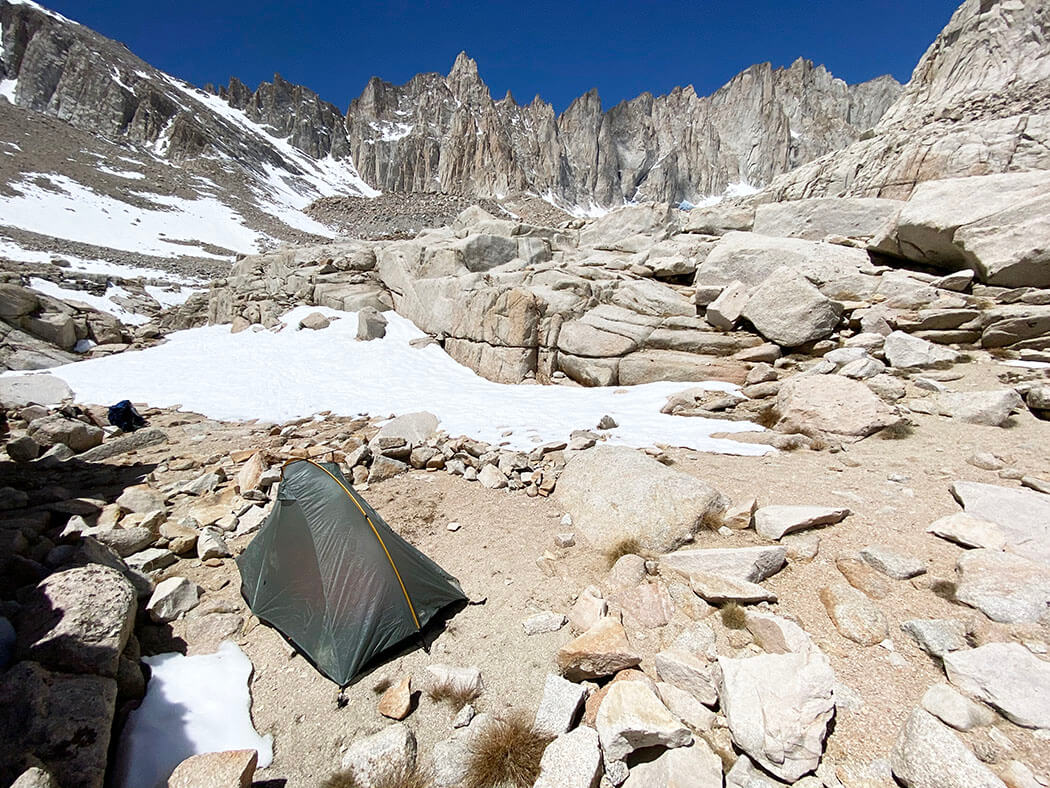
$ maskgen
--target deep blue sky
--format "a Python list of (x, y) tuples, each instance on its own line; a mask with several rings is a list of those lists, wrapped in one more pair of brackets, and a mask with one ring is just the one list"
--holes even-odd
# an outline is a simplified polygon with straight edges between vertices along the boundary
[(373, 74), (399, 84), (421, 71), (448, 71), (458, 51), (465, 50), (479, 63), (480, 73), (497, 99), (509, 89), (522, 104), (538, 93), (561, 110), (584, 91), (597, 86), (606, 108), (646, 91), (661, 94), (678, 85), (693, 84), (701, 95), (712, 92), (750, 64), (767, 61), (786, 66), (800, 55), (827, 66), (832, 73), (853, 84), (888, 72), (903, 82), (961, 0), (749, 0), (634, 2), (619, 0), (586, 3), (558, 2), (394, 2), (235, 0), (41, 0), (46, 5), (123, 43), (151, 64), (195, 84), (224, 83), (234, 75), (252, 87), (278, 72), (288, 80), (306, 85), (344, 110)]

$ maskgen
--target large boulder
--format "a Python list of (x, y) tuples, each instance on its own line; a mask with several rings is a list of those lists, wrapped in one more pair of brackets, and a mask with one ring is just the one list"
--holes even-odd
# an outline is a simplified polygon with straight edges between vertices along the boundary
[(762, 655), (739, 659), (718, 657), (716, 674), (719, 697), (734, 743), (758, 764), (784, 782), (793, 782), (816, 769), (821, 757), (828, 724), (833, 716), (835, 675), (823, 654), (815, 649), (805, 652)]
[(34, 661), (26, 660), (16, 664), (0, 677), (0, 784), (8, 785), (21, 773), (30, 757), (43, 763), (63, 788), (102, 788), (105, 778), (109, 746), (117, 693), (116, 679), (96, 675), (50, 672)]
[(373, 441), (377, 441), (382, 438), (403, 438), (408, 445), (419, 445), (426, 441), (437, 429), (439, 422), (438, 417), (428, 412), (422, 411), (398, 416), (381, 426)]
[(830, 235), (867, 238), (875, 235), (894, 217), (904, 204), (898, 200), (871, 198), (811, 198), (784, 202), (757, 205), (753, 232), (766, 235), (797, 238), (819, 241)]
[(770, 274), (754, 292), (741, 312), (742, 316), (749, 321), (763, 337), (784, 347), (795, 347), (830, 336), (837, 327), (843, 311), (842, 304), (827, 298), (802, 275), (786, 267), (781, 267)]
[(967, 423), (991, 426), (1005, 426), (1016, 411), (1023, 410), (1026, 404), (1014, 389), (999, 389), (997, 390), (961, 392), (936, 392), (922, 399), (910, 401), (908, 406), (912, 411), (949, 417)]
[(694, 281), (695, 286), (725, 286), (737, 279), (752, 289), (758, 286), (779, 268), (786, 267), (813, 282), (823, 294), (829, 298), (851, 300), (862, 299), (874, 293), (880, 284), (880, 278), (874, 275), (868, 254), (860, 249), (794, 238), (780, 238), (755, 233), (731, 232), (724, 235), (697, 271)]
[(831, 435), (860, 439), (900, 422), (900, 416), (864, 384), (839, 375), (809, 375), (792, 377), (781, 385), (777, 397), (777, 407), (780, 417), (778, 429), (799, 431), (812, 428)]
[(129, 639), (134, 625), (136, 606), (136, 593), (131, 584), (117, 571), (97, 564), (53, 574), (36, 586), (19, 612), (18, 651), (20, 658), (33, 660), (51, 669), (71, 673), (87, 673), (116, 678), (120, 656)]
[(67, 384), (59, 378), (49, 374), (36, 374), (16, 377), (0, 378), (0, 410), (8, 410), (23, 407), (30, 404), (35, 404), (50, 408), (58, 407), (64, 400), (72, 398), (73, 393)]
[(670, 551), (689, 540), (701, 527), (705, 519), (717, 516), (727, 507), (728, 501), (721, 493), (695, 477), (669, 468), (635, 449), (618, 446), (600, 446), (581, 453), (569, 462), (559, 480), (556, 490), (558, 501), (572, 516), (574, 526), (597, 550), (610, 551), (625, 539), (636, 539), (642, 550), (661, 553)]
[(85, 451), (101, 444), (105, 433), (99, 428), (75, 419), (67, 418), (58, 414), (49, 414), (31, 422), (28, 428), (28, 435), (41, 446), (50, 447), (59, 443), (66, 445), (75, 452)]
[(985, 283), (1007, 287), (1050, 287), (1050, 214), (1046, 211), (1050, 198), (1050, 186), (1043, 171), (1023, 173), (1008, 173), (930, 181), (919, 185), (898, 215), (873, 242), (874, 249), (927, 265), (951, 269), (972, 268)]

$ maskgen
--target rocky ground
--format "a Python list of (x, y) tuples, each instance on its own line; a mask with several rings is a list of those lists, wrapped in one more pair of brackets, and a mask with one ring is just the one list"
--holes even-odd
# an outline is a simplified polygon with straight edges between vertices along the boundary
[[(72, 633), (116, 658), (173, 650), (208, 654), (232, 637), (253, 661), (253, 719), (258, 730), (275, 736), (275, 760), (254, 779), (312, 786), (382, 744), (368, 736), (404, 732), (377, 711), (381, 691), (411, 675), (417, 691), (404, 724), (417, 742), (419, 763), (435, 763), (437, 785), (459, 785), (472, 734), (513, 709), (566, 719), (566, 696), (594, 694), (583, 723), (597, 726), (607, 780), (620, 780), (620, 758), (632, 766), (629, 785), (646, 784), (647, 767), (628, 753), (640, 741), (667, 746), (696, 738), (686, 762), (657, 758), (661, 769), (696, 769), (709, 748), (722, 758), (731, 785), (744, 785), (755, 764), (791, 783), (792, 769), (812, 770), (826, 786), (888, 784), (913, 770), (936, 773), (961, 757), (990, 784), (1029, 785), (1047, 770), (1045, 681), (1009, 671), (1039, 669), (1049, 643), (1050, 576), (1019, 542), (1018, 533), (980, 520), (955, 524), (973, 550), (926, 532), (929, 525), (961, 510), (951, 493), (958, 481), (991, 484), (1034, 512), (1036, 530), (1046, 494), (1048, 424), (1024, 409), (995, 427), (910, 409), (909, 428), (860, 440), (748, 459), (653, 446), (650, 457), (631, 449), (605, 448), (601, 429), (525, 458), (437, 435), (419, 440), (421, 417), (398, 420), (381, 433), (369, 420), (323, 416), (285, 425), (219, 423), (191, 414), (147, 409), (150, 427), (121, 439), (87, 426), (103, 413), (12, 405), (25, 391), (4, 390), (10, 428), (3, 500), (8, 541), (4, 616), (17, 624), (16, 660), (1, 691), (12, 709), (20, 705), (19, 665), (44, 664), (52, 687), (86, 671), (43, 647), (55, 634), (26, 633), (26, 612), (75, 592), (50, 586), (101, 561), (127, 575), (139, 590), (139, 604), (119, 607), (113, 636)], [(240, 595), (235, 558), (262, 522), (280, 462), (297, 455), (336, 459), (390, 525), (459, 579), (473, 603), (433, 632), (429, 654), (417, 648), (342, 691), (312, 668), (276, 631), (254, 619)], [(732, 671), (761, 655), (793, 660), (813, 681), (749, 701), (734, 698)], [(455, 711), (426, 695), (444, 665), (476, 668), (484, 688), (471, 704), (480, 716), (463, 731), (453, 726)], [(1011, 368), (983, 356), (952, 368), (958, 392), (1047, 379), (1042, 371)], [(95, 784), (68, 774), (104, 762), (105, 739), (48, 763), (63, 785)], [(95, 664), (93, 681), (116, 686), (116, 731), (143, 683)], [(995, 670), (973, 682), (941, 658), (948, 647), (980, 659), (991, 648)], [(612, 673), (652, 688), (633, 692), (615, 716), (602, 688)], [(754, 741), (746, 703), (757, 703), (780, 720)], [(621, 623), (626, 641), (573, 641), (576, 634)], [(168, 578), (186, 578), (196, 590), (189, 596), (151, 591)], [(909, 398), (933, 397), (913, 375), (900, 378)], [(640, 714), (648, 730), (641, 739), (615, 732)], [(570, 773), (554, 772), (544, 784), (577, 785)], [(743, 615), (718, 611), (734, 598), (747, 604)], [(573, 762), (588, 764), (590, 744), (564, 740), (582, 749)], [(964, 493), (967, 511), (997, 519)], [(46, 725), (34, 733), (43, 741), (64, 734)], [(27, 465), (31, 442), (49, 454)], [(722, 548), (759, 550), (733, 561)], [(533, 486), (536, 469), (558, 483)], [(611, 505), (621, 513), (613, 529), (605, 512)], [(656, 701), (657, 719), (638, 710)], [(33, 399), (55, 398), (56, 391), (33, 392)], [(784, 767), (774, 753), (795, 752)], [(666, 508), (670, 489), (683, 503)], [(1005, 675), (1013, 685), (988, 688)]]

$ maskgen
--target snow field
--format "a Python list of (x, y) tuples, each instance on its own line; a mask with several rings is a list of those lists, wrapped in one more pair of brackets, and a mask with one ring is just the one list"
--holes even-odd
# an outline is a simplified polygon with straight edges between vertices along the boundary
[[(161, 407), (181, 404), (184, 409), (222, 420), (263, 420), (279, 423), (329, 410), (338, 415), (397, 415), (424, 410), (437, 414), (444, 431), (526, 451), (546, 442), (567, 440), (574, 429), (594, 429), (603, 415), (610, 415), (620, 426), (608, 432), (609, 442), (644, 447), (659, 443), (727, 454), (759, 455), (772, 451), (770, 447), (712, 438), (711, 433), (759, 430), (751, 423), (665, 415), (659, 412), (669, 395), (695, 385), (715, 390), (734, 390), (734, 385), (720, 382), (664, 382), (628, 387), (589, 388), (493, 383), (454, 361), (438, 346), (411, 348), (409, 341), (426, 336), (408, 320), (389, 311), (386, 338), (365, 342), (356, 341), (357, 314), (304, 305), (285, 314), (283, 331), (246, 331), (231, 335), (228, 326), (209, 326), (170, 334), (167, 342), (149, 349), (75, 363), (50, 370), (69, 384), (79, 401), (107, 405), (125, 398)], [(335, 319), (328, 328), (318, 331), (298, 329), (299, 320), (315, 310)]]

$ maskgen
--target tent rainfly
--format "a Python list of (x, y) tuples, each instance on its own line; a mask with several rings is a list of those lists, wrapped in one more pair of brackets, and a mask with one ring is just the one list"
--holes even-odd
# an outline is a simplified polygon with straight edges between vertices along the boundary
[(284, 466), (277, 500), (265, 523), (237, 561), (242, 581), (242, 592), (255, 616), (279, 630), (328, 677), (341, 686), (348, 685), (374, 656), (418, 633), (441, 608), (466, 598), (456, 579), (394, 532), (352, 487), (335, 464), (296, 459)]

